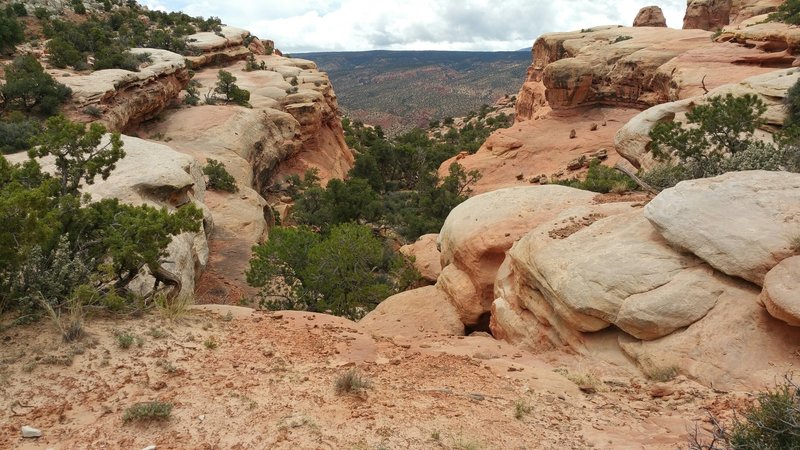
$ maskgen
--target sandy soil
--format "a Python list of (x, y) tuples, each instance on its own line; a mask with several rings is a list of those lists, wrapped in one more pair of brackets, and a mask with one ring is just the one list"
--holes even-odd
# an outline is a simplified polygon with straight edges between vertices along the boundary
[[(160, 449), (340, 449), (413, 449), (634, 448), (663, 449), (685, 446), (688, 428), (706, 416), (705, 409), (720, 411), (742, 400), (744, 394), (714, 392), (681, 377), (666, 383), (650, 383), (626, 368), (603, 365), (564, 353), (530, 355), (487, 336), (443, 337), (432, 335), (413, 341), (371, 338), (353, 322), (331, 316), (299, 312), (264, 313), (236, 307), (209, 304), (207, 312), (196, 310), (176, 322), (165, 321), (155, 314), (123, 319), (95, 318), (86, 323), (87, 337), (75, 344), (64, 344), (47, 321), (0, 331), (0, 448), (31, 449), (141, 449), (154, 443)], [(169, 420), (162, 422), (122, 422), (125, 410), (136, 403), (158, 400), (175, 405)], [(337, 394), (334, 388), (337, 377), (354, 368), (373, 384), (361, 394)], [(115, 333), (129, 332), (139, 339), (130, 349), (120, 349)], [(22, 439), (20, 429), (24, 424), (41, 429), (45, 435), (37, 439)]]

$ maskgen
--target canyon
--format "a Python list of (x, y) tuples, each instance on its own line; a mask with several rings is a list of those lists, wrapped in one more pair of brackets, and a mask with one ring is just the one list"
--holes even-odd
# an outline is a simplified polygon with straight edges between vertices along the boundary
[[(357, 158), (345, 141), (337, 95), (329, 78), (313, 61), (282, 56), (273, 42), (252, 37), (247, 30), (223, 25), (220, 32), (189, 35), (201, 53), (187, 58), (162, 49), (131, 49), (150, 54), (151, 62), (138, 73), (114, 68), (81, 75), (50, 67), (47, 71), (74, 91), (65, 113), (75, 121), (101, 123), (122, 134), (127, 155), (110, 177), (85, 188), (90, 196), (174, 209), (191, 202), (204, 211), (202, 230), (174, 237), (165, 267), (182, 278), (181, 289), (197, 303), (186, 317), (172, 322), (151, 314), (123, 319), (101, 316), (86, 322), (87, 339), (67, 345), (46, 321), (0, 329), (4, 355), (0, 369), (0, 447), (17, 448), (431, 448), (682, 448), (693, 431), (704, 437), (713, 429), (708, 413), (726, 420), (800, 363), (800, 248), (800, 173), (745, 171), (683, 182), (659, 193), (598, 194), (541, 181), (586, 176), (586, 165), (572, 163), (604, 154), (604, 164), (637, 170), (654, 167), (649, 133), (658, 122), (684, 119), (691, 108), (718, 94), (755, 95), (768, 106), (758, 135), (767, 139), (784, 124), (786, 94), (799, 79), (800, 28), (764, 19), (781, 3), (770, 0), (689, 1), (682, 29), (665, 28), (658, 8), (642, 9), (632, 27), (616, 25), (541, 35), (533, 45), (530, 65), (516, 97), (513, 125), (494, 132), (475, 154), (462, 153), (444, 162), (438, 171), (444, 176), (453, 162), (482, 173), (470, 198), (451, 211), (441, 230), (402, 247), (428, 285), (387, 298), (359, 321), (304, 311), (267, 311), (237, 306), (257, 293), (245, 280), (252, 246), (269, 240), (270, 229), (294, 206), (281, 189), (288, 178), (316, 167), (322, 183), (345, 177)], [(220, 68), (235, 74), (238, 85), (250, 92), (249, 107), (224, 104), (185, 105), (181, 101), (191, 79), (204, 94), (214, 85)], [(129, 405), (156, 398), (174, 403), (175, 411), (166, 424), (124, 424), (120, 416)], [(207, 189), (201, 167), (210, 159), (223, 162), (239, 186), (236, 194)], [(333, 387), (339, 375), (356, 368), (374, 385), (358, 395), (337, 395)], [(114, 342), (121, 328), (142, 338), (142, 344), (123, 352)], [(35, 441), (20, 437), (23, 424), (45, 430)], [(133, 285), (144, 295), (154, 282), (145, 273)], [(263, 69), (245, 71), (248, 57)]]

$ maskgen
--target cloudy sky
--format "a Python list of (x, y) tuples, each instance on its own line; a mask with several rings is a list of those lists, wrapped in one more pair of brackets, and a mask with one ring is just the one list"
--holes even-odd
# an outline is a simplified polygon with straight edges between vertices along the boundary
[[(325, 51), (346, 51), (380, 49), (401, 50), (515, 50), (531, 46), (536, 37), (545, 32), (574, 30), (604, 24), (630, 25), (640, 7), (654, 4), (654, 0), (591, 0), (402, 0), (261, 0), (257, 2), (222, 0), (142, 0), (142, 4), (160, 10), (181, 10), (191, 15), (218, 16), (224, 23), (248, 29), (259, 37), (275, 40), (277, 47), (286, 52)], [(659, 4), (664, 11), (669, 27), (681, 27), (686, 0), (661, 0)]]

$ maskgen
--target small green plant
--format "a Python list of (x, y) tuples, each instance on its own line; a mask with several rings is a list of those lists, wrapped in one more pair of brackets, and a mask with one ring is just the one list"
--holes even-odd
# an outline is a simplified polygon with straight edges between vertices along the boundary
[(118, 347), (124, 349), (128, 349), (132, 346), (136, 339), (134, 335), (128, 332), (120, 332), (115, 335)]
[(184, 98), (183, 102), (189, 105), (194, 106), (198, 105), (200, 100), (199, 87), (201, 87), (200, 83), (195, 80), (190, 80), (185, 89), (187, 94)]
[(792, 250), (796, 253), (800, 253), (800, 234), (797, 234), (790, 239), (790, 243)]
[(606, 193), (611, 192), (620, 193), (636, 189), (637, 185), (630, 177), (612, 168), (602, 165), (599, 159), (594, 159), (590, 160), (588, 170), (584, 181), (576, 178), (554, 181), (558, 184), (599, 193)]
[(613, 42), (613, 43), (617, 43), (632, 39), (632, 36), (624, 35), (619, 35), (621, 36), (617, 36)]
[(645, 371), (645, 375), (650, 379), (654, 381), (660, 382), (664, 382), (669, 381), (675, 378), (679, 373), (678, 369), (674, 366), (659, 367), (654, 366), (648, 367)]
[(255, 57), (252, 53), (247, 57), (244, 70), (248, 72), (253, 71), (259, 70), (263, 70), (263, 65), (261, 65), (256, 61)]
[(122, 421), (126, 423), (136, 421), (136, 422), (153, 421), (164, 421), (169, 419), (173, 408), (173, 403), (155, 401), (151, 402), (138, 403), (125, 410)]
[(90, 105), (86, 107), (85, 107), (83, 111), (86, 114), (94, 118), (98, 118), (102, 117), (102, 110), (98, 107), (95, 105)]
[(515, 402), (514, 407), (514, 417), (518, 420), (522, 420), (525, 416), (531, 412), (532, 408), (528, 403), (528, 402), (523, 399), (520, 399)]
[(167, 332), (161, 328), (157, 327), (153, 327), (149, 330), (148, 334), (152, 337), (156, 339), (160, 339), (168, 336)]
[(441, 434), (439, 430), (433, 430), (430, 435), (432, 440), (436, 441), (440, 441), (441, 439)]
[(338, 376), (337, 377), (334, 384), (335, 390), (337, 394), (357, 394), (362, 392), (371, 387), (371, 383), (370, 380), (364, 377), (355, 369), (352, 369)]
[(229, 173), (221, 162), (213, 159), (208, 159), (207, 164), (203, 169), (204, 174), (208, 176), (207, 186), (209, 189), (229, 192), (233, 193), (238, 192), (238, 189), (235, 178)]
[(228, 322), (232, 321), (233, 319), (233, 315), (231, 311), (228, 311), (222, 318), (223, 321)]
[(204, 341), (204, 345), (207, 349), (212, 350), (218, 348), (218, 344), (216, 340), (212, 337), (210, 337)]
[(176, 366), (170, 361), (166, 359), (161, 359), (156, 362), (156, 365), (162, 368), (165, 372), (170, 373), (174, 373), (178, 370)]

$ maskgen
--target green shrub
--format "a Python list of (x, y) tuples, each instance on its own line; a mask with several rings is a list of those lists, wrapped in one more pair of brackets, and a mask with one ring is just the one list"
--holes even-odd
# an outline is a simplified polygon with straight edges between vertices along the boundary
[(249, 91), (239, 88), (235, 83), (237, 78), (230, 73), (224, 70), (220, 70), (218, 74), (218, 81), (214, 90), (214, 92), (225, 96), (226, 101), (235, 103), (243, 106), (247, 106), (249, 101), (250, 95)]
[(796, 25), (800, 24), (800, 0), (785, 0), (778, 8), (775, 12), (769, 15), (768, 20), (773, 21), (778, 21), (790, 24)]
[(138, 403), (125, 410), (122, 421), (126, 423), (134, 421), (163, 421), (169, 419), (173, 408), (173, 403), (154, 401), (152, 402)]
[(724, 428), (720, 421), (712, 416), (712, 442), (704, 442), (697, 431), (690, 435), (690, 449), (704, 450), (741, 449), (800, 449), (800, 388), (792, 380), (790, 376), (786, 376), (783, 382), (777, 385), (774, 389), (759, 393), (756, 402), (744, 411), (741, 415), (737, 414), (729, 430)]
[(0, 135), (4, 137), (0, 142), (0, 153), (4, 154), (17, 152), (30, 149), (31, 143), (31, 139), (42, 130), (37, 121), (27, 119), (19, 113), (17, 111), (14, 115), (10, 115), (8, 119), (4, 120), (0, 120)]
[[(372, 232), (372, 228), (352, 223), (334, 226), (327, 236), (323, 236), (306, 227), (272, 229), (268, 243), (253, 247), (253, 257), (246, 275), (249, 284), (262, 289), (263, 306), (269, 309), (291, 309), (330, 313), (355, 319), (360, 318), (388, 296), (406, 287), (401, 284), (409, 279), (403, 272), (407, 270), (401, 258), (393, 254)], [(275, 283), (276, 278), (283, 282)]]
[(76, 14), (85, 15), (87, 12), (82, 0), (72, 0), (72, 7)]
[[(796, 166), (798, 145), (800, 133), (793, 131), (793, 126), (785, 127), (785, 131), (777, 136), (779, 142), (777, 146), (757, 140), (754, 136), (755, 129), (763, 123), (762, 115), (766, 110), (766, 106), (757, 96), (750, 94), (738, 97), (729, 94), (710, 98), (708, 103), (694, 107), (686, 116), (689, 128), (675, 122), (663, 122), (656, 125), (649, 134), (652, 140), (650, 148), (654, 157), (663, 164), (641, 177), (657, 188), (670, 187), (680, 180), (710, 177), (731, 171), (752, 170), (800, 170)], [(787, 100), (790, 119), (795, 112), (793, 104), (797, 94), (793, 93)]]
[(82, 54), (71, 43), (60, 37), (52, 38), (47, 44), (46, 47), (48, 54), (48, 62), (52, 65), (58, 68), (65, 68), (69, 66), (79, 69), (85, 64), (85, 60)]
[(13, 52), (15, 46), (24, 40), (23, 26), (17, 19), (16, 14), (9, 14), (6, 12), (0, 11), (0, 52)]
[(71, 94), (71, 89), (55, 81), (50, 75), (45, 72), (40, 64), (33, 56), (24, 55), (15, 58), (13, 62), (5, 67), (6, 82), (0, 89), (5, 99), (4, 108), (9, 109), (16, 109), (31, 112), (39, 113), (46, 116), (51, 115), (56, 112), (58, 108)]
[(580, 180), (576, 178), (568, 180), (560, 180), (554, 183), (594, 192), (603, 193), (615, 192), (618, 193), (636, 189), (636, 183), (626, 175), (612, 168), (602, 165), (599, 159), (593, 159), (589, 164), (588, 171), (585, 180)]
[(128, 349), (132, 346), (135, 341), (135, 336), (128, 332), (122, 332), (115, 335), (118, 347), (122, 349)]
[(190, 80), (185, 89), (187, 94), (184, 98), (184, 103), (189, 105), (194, 106), (198, 105), (200, 98), (199, 90), (200, 84), (197, 80)]
[(150, 61), (150, 55), (146, 53), (138, 54), (134, 54), (128, 51), (122, 51), (118, 48), (110, 47), (100, 50), (95, 54), (94, 69), (99, 70), (116, 68), (135, 72), (139, 72), (139, 67), (142, 63)]
[(215, 190), (219, 190), (234, 193), (239, 191), (235, 180), (222, 163), (213, 159), (209, 159), (206, 166), (203, 169), (204, 174), (208, 176), (207, 188)]

